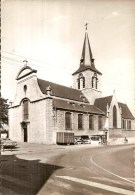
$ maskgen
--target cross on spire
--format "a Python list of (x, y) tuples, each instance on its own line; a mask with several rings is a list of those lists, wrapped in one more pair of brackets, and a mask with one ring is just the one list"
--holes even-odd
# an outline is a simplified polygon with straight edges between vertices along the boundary
[(26, 59), (22, 62), (24, 62), (24, 66), (27, 66), (28, 61)]
[(85, 30), (87, 31), (88, 23), (87, 21), (84, 26), (85, 26)]

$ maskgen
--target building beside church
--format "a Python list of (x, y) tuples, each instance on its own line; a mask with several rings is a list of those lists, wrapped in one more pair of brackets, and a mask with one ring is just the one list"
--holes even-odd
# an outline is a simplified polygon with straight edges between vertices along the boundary
[(11, 139), (21, 142), (56, 144), (56, 132), (74, 132), (75, 135), (92, 135), (104, 133), (105, 128), (110, 130), (110, 135), (121, 134), (128, 131), (130, 136), (134, 129), (134, 118), (127, 105), (122, 103), (118, 102), (114, 93), (112, 96), (102, 97), (101, 85), (102, 73), (96, 68), (91, 48), (87, 31), (86, 31), (83, 45), (82, 54), (79, 67), (72, 75), (73, 77), (73, 88), (61, 85), (37, 78), (37, 71), (26, 65), (20, 70), (16, 78), (17, 82), (16, 96), (9, 109), (9, 135)]

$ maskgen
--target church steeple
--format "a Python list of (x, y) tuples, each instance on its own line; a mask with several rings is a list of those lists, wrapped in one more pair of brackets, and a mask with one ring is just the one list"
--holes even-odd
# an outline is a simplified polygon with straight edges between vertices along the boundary
[(73, 75), (74, 75), (81, 72), (86, 70), (89, 69), (96, 73), (100, 74), (102, 73), (98, 71), (95, 66), (94, 61), (94, 60), (91, 48), (89, 39), (88, 35), (87, 28), (88, 23), (86, 21), (85, 28), (85, 32), (86, 30), (85, 34), (83, 46), (81, 59), (80, 61), (80, 65), (79, 69), (72, 74)]
[(87, 22), (85, 25), (85, 35), (83, 45), (81, 58), (79, 68), (72, 74), (73, 76), (73, 88), (80, 90), (81, 90), (85, 97), (87, 98), (91, 105), (93, 105), (96, 98), (100, 98), (102, 94), (101, 91), (101, 85), (102, 73), (97, 70), (95, 66), (94, 60), (90, 43), (87, 30), (88, 24)]

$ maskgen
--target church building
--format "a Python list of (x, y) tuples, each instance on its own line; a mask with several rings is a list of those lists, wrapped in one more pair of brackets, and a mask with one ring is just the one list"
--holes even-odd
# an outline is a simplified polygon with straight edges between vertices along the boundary
[(87, 29), (86, 29), (83, 46), (81, 59), (80, 61), (79, 68), (72, 74), (73, 78), (73, 87), (68, 87), (37, 78), (37, 70), (33, 69), (26, 64), (19, 72), (16, 78), (17, 84), (16, 94), (13, 102), (9, 109), (9, 137), (14, 140), (21, 142), (37, 143), (52, 144), (56, 144), (56, 136), (57, 132), (72, 132), (76, 135), (90, 135), (103, 134), (105, 130), (109, 130), (110, 135), (121, 134), (124, 132), (131, 132), (134, 128), (134, 118), (127, 105), (116, 101), (115, 92), (112, 96), (102, 97), (101, 84), (102, 86), (102, 73), (96, 68), (94, 59), (93, 57), (89, 39)]

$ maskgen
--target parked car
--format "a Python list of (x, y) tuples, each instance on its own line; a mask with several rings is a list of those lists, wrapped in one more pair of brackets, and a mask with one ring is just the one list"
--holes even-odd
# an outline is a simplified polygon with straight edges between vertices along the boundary
[(90, 136), (91, 142), (91, 144), (97, 144), (95, 145), (101, 144), (101, 137), (97, 135), (92, 135), (94, 136)]
[(91, 140), (88, 135), (82, 135), (81, 138), (84, 144), (91, 144)]
[(81, 136), (74, 136), (75, 141), (74, 144), (83, 144), (83, 140), (82, 140)]
[(6, 148), (13, 148), (17, 146), (17, 142), (15, 141), (13, 141), (9, 138), (1, 138), (1, 146), (3, 149)]
[(75, 144), (90, 144), (91, 142), (91, 141), (88, 135), (82, 135), (80, 136), (75, 136)]

